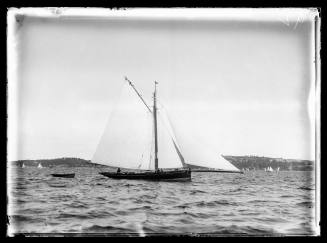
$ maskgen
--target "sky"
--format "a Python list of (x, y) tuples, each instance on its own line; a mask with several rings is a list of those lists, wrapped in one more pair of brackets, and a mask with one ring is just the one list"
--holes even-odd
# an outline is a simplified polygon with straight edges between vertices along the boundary
[[(8, 88), (8, 160), (71, 157), (92, 159), (111, 112), (120, 95), (126, 76), (131, 80), (146, 100), (151, 104), (154, 81), (158, 81), (158, 98), (167, 110), (180, 143), (193, 141), (206, 146), (218, 154), (231, 155), (252, 155), (315, 160), (314, 127), (314, 63), (314, 14), (311, 10), (267, 12), (261, 9), (248, 11), (222, 10), (213, 11), (207, 15), (202, 11), (172, 10), (159, 11), (153, 10), (132, 10), (122, 11), (106, 10), (102, 17), (89, 10), (80, 15), (65, 13), (61, 15), (43, 10), (30, 13), (16, 12), (16, 21), (9, 26), (8, 44), (10, 40)], [(196, 145), (191, 146), (187, 149), (196, 149)]]

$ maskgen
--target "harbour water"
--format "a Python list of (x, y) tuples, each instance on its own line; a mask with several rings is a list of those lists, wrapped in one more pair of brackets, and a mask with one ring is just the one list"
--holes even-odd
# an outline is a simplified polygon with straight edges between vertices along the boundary
[(270, 173), (262, 171), (249, 171), (242, 174), (236, 174), (192, 172), (192, 182), (159, 182), (128, 180), (115, 180), (99, 175), (100, 169), (83, 167), (69, 168), (69, 172), (75, 172), (75, 178), (55, 178), (50, 175), (56, 169), (29, 167), (23, 168), (15, 167), (8, 182), (9, 196), (8, 212), (9, 222), (9, 234), (24, 233), (49, 233), (54, 234), (64, 233), (142, 236), (161, 234), (204, 235), (308, 235), (315, 234), (315, 188), (314, 173), (306, 171), (282, 171)]

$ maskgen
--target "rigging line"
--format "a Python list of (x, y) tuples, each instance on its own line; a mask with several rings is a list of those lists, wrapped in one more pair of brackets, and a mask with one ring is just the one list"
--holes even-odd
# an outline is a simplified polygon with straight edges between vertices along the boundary
[(127, 81), (137, 94), (148, 109), (150, 112), (151, 114), (152, 112), (152, 111), (146, 103), (143, 98), (140, 94), (136, 89), (132, 82), (125, 76), (125, 80)]
[(163, 117), (164, 115), (167, 119), (168, 124), (166, 126), (165, 122), (164, 124), (167, 130), (171, 133), (170, 136), (174, 139), (178, 146), (179, 144), (177, 140), (175, 129), (173, 126), (173, 124), (168, 114), (167, 109), (161, 102), (159, 99), (158, 102), (162, 107), (162, 113), (161, 111), (162, 116), (161, 118), (163, 121)]

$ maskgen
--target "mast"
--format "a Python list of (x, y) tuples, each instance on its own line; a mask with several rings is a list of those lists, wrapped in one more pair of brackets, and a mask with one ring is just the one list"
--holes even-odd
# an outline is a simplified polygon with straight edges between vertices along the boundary
[(156, 98), (156, 87), (157, 83), (155, 80), (155, 89), (153, 99), (154, 97), (153, 113), (154, 121), (154, 125), (155, 141), (155, 171), (159, 170), (158, 169), (158, 159), (157, 155), (158, 151), (157, 132), (157, 115)]

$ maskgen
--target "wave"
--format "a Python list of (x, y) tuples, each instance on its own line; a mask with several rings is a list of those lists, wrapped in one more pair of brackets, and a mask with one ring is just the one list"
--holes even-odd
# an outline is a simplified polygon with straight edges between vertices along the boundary
[(69, 187), (65, 184), (49, 184), (51, 183), (48, 184), (49, 186), (50, 187), (63, 188)]
[(80, 202), (74, 202), (67, 204), (68, 207), (75, 208), (88, 208), (88, 205), (84, 203)]
[(10, 225), (12, 223), (26, 223), (24, 222), (29, 223), (37, 223), (42, 222), (44, 221), (40, 218), (36, 218), (32, 216), (22, 215), (10, 215), (9, 217), (9, 221)]
[(148, 205), (144, 205), (142, 206), (138, 207), (134, 207), (127, 209), (131, 211), (138, 210), (152, 210), (152, 207)]
[(313, 206), (313, 202), (309, 201), (306, 201), (302, 202), (295, 204), (298, 206), (312, 208)]
[(270, 202), (268, 203), (277, 202), (279, 201), (274, 201), (260, 200), (256, 199), (256, 200), (247, 201), (250, 203), (265, 203)]
[[(145, 235), (185, 235), (274, 235), (283, 232), (309, 232), (309, 223), (314, 220), (308, 209), (314, 206), (314, 199), (311, 192), (315, 186), (313, 181), (305, 175), (297, 173), (289, 174), (279, 174), (278, 181), (275, 177), (258, 174), (254, 180), (248, 176), (228, 175), (205, 173), (193, 177), (191, 183), (171, 183), (111, 180), (93, 173), (87, 168), (81, 168), (78, 175), (84, 180), (70, 181), (58, 180), (51, 178), (39, 170), (37, 174), (21, 173), (12, 188), (12, 215), (11, 224), (17, 224), (20, 231), (27, 230), (31, 232), (61, 232), (136, 235), (143, 230)], [(135, 225), (139, 219), (143, 222), (139, 228)], [(283, 221), (290, 218), (291, 222)]]
[(316, 190), (314, 188), (306, 187), (298, 187), (298, 189), (305, 190)]
[(203, 201), (196, 203), (196, 206), (201, 207), (212, 207), (220, 205), (226, 205), (233, 206), (237, 206), (237, 203), (232, 202), (227, 200), (217, 200), (215, 201), (211, 201), (207, 202)]
[(200, 193), (207, 193), (207, 192), (199, 190), (191, 190), (190, 194), (192, 195)]
[(79, 214), (67, 213), (62, 213), (58, 215), (57, 215), (56, 219), (74, 219), (72, 218), (81, 219), (89, 219), (94, 218), (90, 215)]
[(284, 198), (288, 198), (295, 197), (293, 195), (289, 194), (285, 195), (282, 195), (279, 197)]
[(95, 224), (91, 226), (83, 228), (82, 231), (87, 232), (104, 233), (136, 233), (136, 232), (132, 230), (119, 227), (108, 225), (109, 226), (104, 226)]

